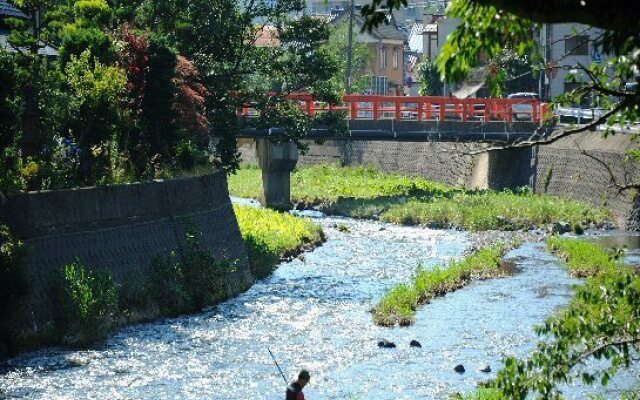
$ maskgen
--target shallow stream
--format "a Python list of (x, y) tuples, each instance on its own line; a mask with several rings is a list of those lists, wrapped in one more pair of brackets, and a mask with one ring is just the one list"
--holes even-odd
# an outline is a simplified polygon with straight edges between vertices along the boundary
[[(318, 218), (329, 238), (324, 245), (298, 259), (281, 264), (271, 277), (255, 284), (248, 292), (200, 314), (121, 329), (101, 348), (88, 351), (53, 349), (28, 354), (12, 360), (0, 370), (0, 398), (23, 399), (282, 399), (285, 385), (267, 350), (271, 349), (289, 379), (302, 367), (311, 370), (312, 382), (305, 390), (307, 399), (446, 399), (451, 392), (472, 390), (478, 382), (495, 375), (476, 371), (487, 363), (496, 371), (503, 356), (513, 354), (526, 355), (536, 343), (533, 327), (571, 299), (573, 285), (579, 282), (569, 276), (555, 258), (545, 253), (542, 245), (528, 244), (508, 254), (517, 264), (520, 272), (508, 278), (477, 282), (420, 308), (415, 326), (400, 328), (383, 328), (373, 325), (369, 310), (387, 289), (399, 282), (408, 281), (419, 264), (430, 267), (462, 255), (470, 243), (467, 233), (397, 226), (338, 218)], [(383, 338), (393, 341), (399, 346), (394, 349), (380, 349), (376, 342)], [(585, 398), (580, 389), (568, 392), (572, 398)], [(462, 363), (468, 371), (458, 375), (452, 369)], [(349, 226), (349, 232), (339, 232), (337, 223)], [(408, 342), (418, 340), (423, 348), (411, 348)], [(616, 398), (615, 385), (606, 396)], [(634, 379), (630, 374), (623, 381)]]

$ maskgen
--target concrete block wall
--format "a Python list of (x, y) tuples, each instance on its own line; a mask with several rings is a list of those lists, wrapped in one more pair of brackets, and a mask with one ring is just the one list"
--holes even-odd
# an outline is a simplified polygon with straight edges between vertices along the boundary
[[(298, 166), (329, 163), (336, 163), (350, 166), (363, 165), (372, 166), (385, 172), (406, 174), (413, 176), (419, 176), (457, 186), (467, 186), (472, 179), (477, 156), (461, 156), (460, 152), (478, 149), (480, 145), (459, 144), (440, 142), (410, 142), (329, 140), (320, 145), (308, 141), (309, 149), (305, 155), (301, 155), (298, 162)], [(240, 149), (244, 163), (255, 164), (255, 144), (245, 141)]]
[[(636, 147), (629, 134), (622, 133), (604, 139), (601, 132), (586, 132), (545, 145), (529, 148), (498, 150), (471, 156), (465, 154), (478, 149), (480, 145), (441, 142), (341, 141), (336, 140), (328, 141), (321, 145), (311, 143), (308, 153), (300, 158), (298, 166), (331, 162), (346, 165), (370, 165), (384, 171), (418, 176), (452, 185), (464, 186), (470, 188), (490, 188), (495, 189), (514, 188), (529, 185), (538, 193), (546, 193), (586, 202), (596, 206), (605, 206), (611, 209), (617, 226), (632, 230), (640, 230), (640, 199), (633, 190), (620, 191), (612, 184), (610, 171), (603, 164), (583, 153), (584, 151), (606, 163), (621, 184), (640, 181), (640, 167), (627, 161), (626, 152)], [(240, 149), (245, 160), (250, 164), (255, 157), (255, 149), (250, 141), (245, 141)]]
[[(637, 165), (627, 161), (626, 152), (635, 147), (628, 134), (620, 134), (604, 139), (600, 132), (588, 132), (559, 140), (549, 145), (539, 146), (534, 154), (535, 166), (535, 192), (546, 193), (582, 201), (598, 206), (606, 206), (612, 210), (618, 227), (634, 230), (640, 230), (640, 218), (638, 218), (640, 203), (635, 191), (619, 191), (612, 183), (612, 173), (619, 184), (637, 182), (640, 177), (640, 169)], [(590, 155), (603, 162), (606, 166), (589, 156)]]
[(23, 336), (36, 336), (51, 325), (56, 305), (51, 294), (56, 276), (63, 266), (78, 259), (90, 269), (109, 269), (117, 283), (126, 284), (150, 273), (154, 257), (183, 249), (186, 232), (191, 229), (202, 233), (200, 243), (218, 260), (236, 261), (238, 267), (224, 279), (229, 297), (249, 287), (253, 281), (248, 265), (248, 259), (229, 197), (224, 172), (205, 176), (183, 179), (104, 187), (22, 194), (10, 198), (7, 204), (0, 209), (0, 217), (25, 244), (26, 253), (25, 260), (31, 291), (21, 306), (23, 318), (17, 322)]

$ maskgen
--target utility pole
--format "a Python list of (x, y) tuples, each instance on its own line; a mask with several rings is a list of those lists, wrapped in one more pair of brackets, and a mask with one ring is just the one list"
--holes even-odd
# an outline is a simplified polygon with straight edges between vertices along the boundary
[(349, 11), (349, 22), (348, 45), (347, 55), (346, 78), (346, 94), (351, 94), (351, 82), (352, 58), (353, 36), (353, 30), (354, 8), (354, 0), (351, 0)]

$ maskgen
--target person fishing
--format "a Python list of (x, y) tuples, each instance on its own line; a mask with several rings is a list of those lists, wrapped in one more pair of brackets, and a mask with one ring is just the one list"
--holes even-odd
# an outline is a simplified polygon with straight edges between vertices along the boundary
[(297, 379), (290, 384), (288, 386), (286, 390), (286, 400), (305, 400), (304, 394), (302, 390), (309, 383), (310, 379), (310, 375), (308, 371), (303, 369), (300, 372)]

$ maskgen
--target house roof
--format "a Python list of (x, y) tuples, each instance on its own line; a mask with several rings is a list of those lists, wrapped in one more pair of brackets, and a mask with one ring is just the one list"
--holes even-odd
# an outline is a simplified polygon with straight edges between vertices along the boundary
[(280, 41), (278, 31), (276, 27), (271, 25), (264, 25), (256, 34), (255, 46), (260, 47), (277, 47), (281, 45)]
[[(369, 32), (370, 35), (377, 39), (384, 39), (404, 41), (407, 41), (407, 36), (396, 27), (395, 20), (391, 19), (388, 23), (383, 23)], [(333, 24), (337, 24), (348, 20), (350, 12), (346, 11), (332, 17), (331, 22)], [(364, 18), (358, 13), (354, 13), (354, 23), (360, 30), (364, 25)]]
[[(13, 46), (9, 44), (8, 39), (10, 32), (2, 30), (0, 30), (0, 49), (4, 49), (10, 52), (16, 52), (16, 50)], [(55, 57), (59, 55), (58, 50), (48, 45), (43, 42), (39, 42), (40, 47), (38, 50), (38, 55), (50, 56)]]
[(0, 18), (5, 18), (10, 17), (15, 18), (28, 19), (29, 17), (13, 5), (4, 0), (0, 0)]

